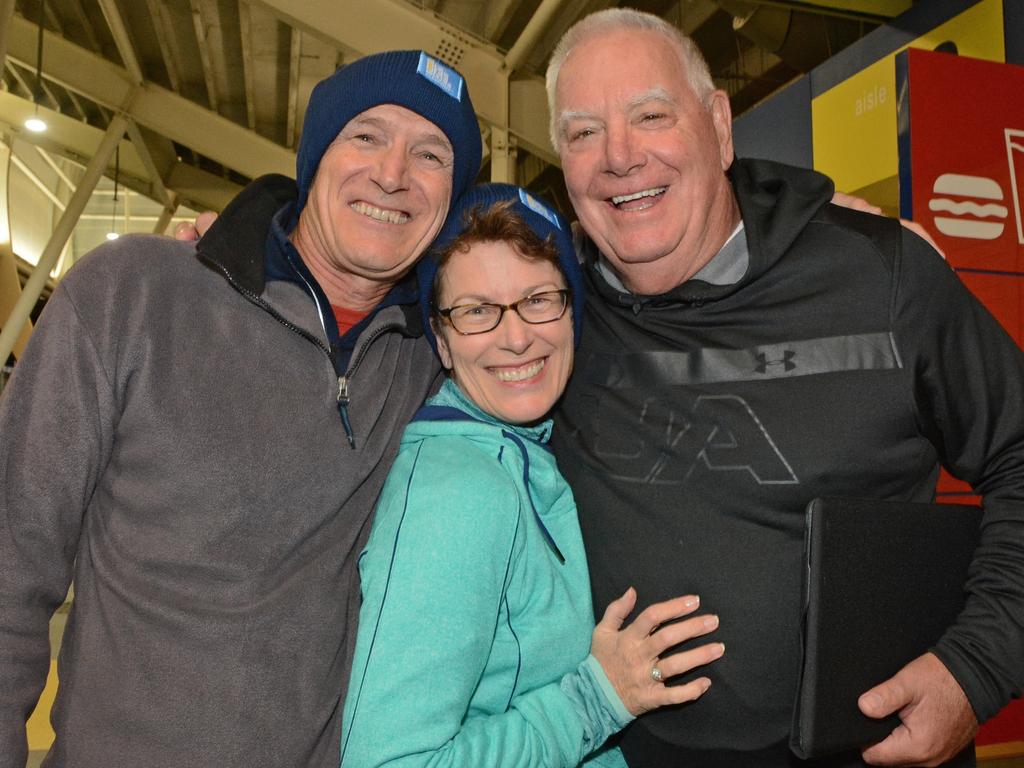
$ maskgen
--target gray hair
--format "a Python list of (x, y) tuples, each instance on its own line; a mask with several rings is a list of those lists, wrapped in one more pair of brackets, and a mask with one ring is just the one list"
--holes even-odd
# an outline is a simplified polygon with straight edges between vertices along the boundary
[(549, 130), (551, 143), (557, 152), (558, 146), (558, 116), (555, 111), (556, 87), (561, 67), (576, 46), (602, 34), (619, 30), (639, 30), (652, 32), (663, 35), (677, 51), (688, 82), (699, 101), (704, 105), (709, 94), (715, 90), (707, 62), (693, 40), (660, 17), (630, 8), (610, 8), (590, 14), (573, 25), (562, 37), (554, 49), (546, 73), (546, 87), (549, 112)]

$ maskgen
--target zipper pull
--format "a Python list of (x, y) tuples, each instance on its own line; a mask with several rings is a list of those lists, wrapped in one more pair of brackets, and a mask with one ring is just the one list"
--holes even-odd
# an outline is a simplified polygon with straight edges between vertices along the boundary
[(342, 421), (346, 436), (351, 448), (355, 449), (355, 437), (350, 422), (348, 411), (349, 400), (348, 393), (348, 384), (346, 376), (339, 376), (338, 381), (338, 392), (337, 397), (338, 411)]

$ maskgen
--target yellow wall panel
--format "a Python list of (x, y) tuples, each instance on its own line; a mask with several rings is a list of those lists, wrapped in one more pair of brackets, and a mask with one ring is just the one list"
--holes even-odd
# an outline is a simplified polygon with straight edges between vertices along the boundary
[(49, 749), (55, 738), (49, 719), (58, 684), (56, 661), (51, 660), (49, 674), (43, 691), (36, 707), (26, 725), (28, 745), (30, 751), (44, 751)]
[(896, 111), (895, 72), (892, 56), (887, 56), (814, 99), (812, 103), (812, 131), (814, 167), (832, 178), (839, 189), (853, 191), (895, 174), (898, 166), (896, 131)]
[(833, 178), (839, 190), (855, 191), (897, 175), (898, 167), (896, 115), (897, 109), (895, 54), (907, 47), (933, 49), (943, 42), (953, 41), (962, 55), (995, 61), (1005, 61), (1002, 0), (984, 0), (883, 58), (813, 99), (811, 107), (814, 167)]

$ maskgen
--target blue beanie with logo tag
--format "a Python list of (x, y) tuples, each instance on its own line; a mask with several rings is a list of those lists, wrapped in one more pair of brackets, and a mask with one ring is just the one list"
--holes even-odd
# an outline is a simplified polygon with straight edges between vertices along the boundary
[(316, 171), (327, 149), (350, 120), (368, 109), (385, 104), (393, 104), (407, 108), (433, 123), (448, 137), (454, 152), (452, 200), (456, 199), (475, 182), (481, 163), (482, 150), (479, 127), (465, 81), (455, 70), (422, 51), (390, 51), (360, 58), (317, 84), (309, 98), (296, 160), (296, 178), (298, 189), (297, 212), (304, 208)]
[(417, 276), (420, 289), (420, 305), (425, 335), (436, 353), (436, 338), (430, 323), (432, 303), (436, 293), (437, 257), (465, 230), (469, 214), (475, 209), (486, 210), (496, 203), (511, 200), (511, 210), (520, 217), (541, 240), (551, 238), (558, 251), (559, 267), (571, 292), (571, 304), (575, 347), (579, 345), (582, 329), (585, 296), (582, 269), (577, 257), (569, 224), (555, 210), (523, 188), (508, 184), (492, 183), (475, 186), (453, 203), (444, 226), (428, 252), (417, 264)]

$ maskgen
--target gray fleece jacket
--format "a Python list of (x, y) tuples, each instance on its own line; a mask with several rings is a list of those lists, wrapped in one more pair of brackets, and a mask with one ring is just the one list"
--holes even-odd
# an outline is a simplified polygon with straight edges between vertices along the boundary
[(348, 367), (351, 423), (357, 438), (354, 450), (346, 440), (337, 406), (338, 379), (323, 345), (326, 339), (311, 297), (298, 285), (262, 278), (270, 216), (294, 194), (294, 185), (282, 177), (256, 181), (229, 207), (198, 248), (161, 237), (130, 236), (95, 250), (67, 275), (52, 298), (0, 402), (0, 768), (23, 768), (26, 754), (24, 723), (44, 683), (50, 656), (47, 623), (74, 578), (75, 597), (59, 660), (60, 688), (52, 715), (57, 738), (47, 766), (337, 767), (342, 699), (349, 674), (359, 606), (357, 558), (366, 540), (372, 510), (406, 423), (431, 389), (438, 367), (422, 335), (415, 307), (391, 306), (379, 312), (358, 341)]

